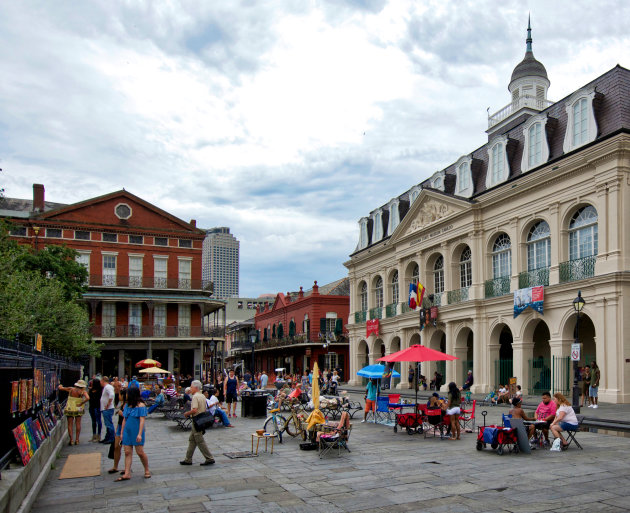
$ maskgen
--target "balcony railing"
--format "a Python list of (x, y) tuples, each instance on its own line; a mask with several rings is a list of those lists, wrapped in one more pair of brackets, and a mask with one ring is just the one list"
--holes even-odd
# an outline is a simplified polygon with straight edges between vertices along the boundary
[(196, 279), (178, 278), (145, 277), (137, 276), (115, 275), (90, 275), (89, 280), (89, 285), (96, 287), (100, 286), (109, 287), (138, 288), (163, 289), (198, 290), (212, 290), (213, 281)]
[(434, 293), (433, 296), (433, 301), (432, 306), (442, 306), (443, 297), (444, 293)]
[(549, 267), (542, 267), (534, 270), (526, 271), (519, 273), (519, 288), (525, 288), (539, 286), (549, 286)]
[(560, 263), (559, 272), (559, 278), (561, 283), (575, 281), (589, 278), (595, 276), (596, 255), (582, 258)]
[(407, 302), (401, 302), (402, 310), (402, 314), (406, 313), (415, 311), (415, 310), (410, 308)]
[(381, 319), (382, 317), (382, 307), (377, 307), (370, 309), (369, 314), (370, 315), (370, 319)]
[(367, 316), (367, 311), (358, 311), (360, 312), (355, 312), (355, 323), (361, 323), (366, 322)]
[(512, 102), (493, 114), (488, 116), (488, 129), (499, 123), (521, 109), (525, 107), (540, 111), (553, 104), (552, 101), (539, 98), (529, 95), (525, 95)]
[(395, 317), (397, 313), (397, 303), (394, 303), (386, 305), (385, 311), (386, 317), (387, 318)]
[(485, 297), (488, 298), (498, 297), (504, 295), (509, 294), (510, 290), (510, 278), (511, 277), (507, 276), (485, 281)]
[(225, 330), (221, 327), (216, 327), (206, 328), (199, 326), (163, 326), (159, 325), (149, 326), (145, 325), (141, 326), (137, 325), (98, 325), (91, 328), (93, 336), (99, 338), (135, 338), (158, 337), (170, 338), (185, 337), (224, 337)]
[(466, 288), (461, 288), (456, 290), (448, 291), (447, 296), (448, 304), (454, 304), (469, 300), (469, 287), (464, 287)]

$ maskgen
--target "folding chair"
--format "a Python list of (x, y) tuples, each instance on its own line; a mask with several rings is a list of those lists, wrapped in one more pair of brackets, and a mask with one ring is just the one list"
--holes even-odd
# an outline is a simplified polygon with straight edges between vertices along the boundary
[(461, 429), (465, 430), (467, 429), (474, 430), (475, 426), (475, 420), (476, 400), (472, 400), (472, 409), (461, 409), (461, 413), (459, 418)]
[(507, 414), (502, 414), (502, 417), (503, 427), (509, 428), (513, 427), (511, 425), (510, 419), (512, 418), (512, 415), (511, 414), (505, 415)]
[(327, 452), (336, 448), (338, 452), (338, 457), (342, 448), (346, 449), (349, 453), (351, 451), (348, 446), (348, 442), (350, 434), (352, 428), (352, 424), (348, 424), (348, 427), (335, 428), (332, 432), (320, 435), (319, 440), (319, 456), (320, 460)]
[(375, 417), (376, 422), (388, 424), (391, 423), (391, 416), (389, 406), (389, 396), (378, 396), (377, 399)]
[(582, 450), (584, 449), (582, 447), (575, 437), (581, 426), (585, 417), (582, 415), (576, 415), (578, 420), (578, 424), (576, 428), (570, 430), (566, 430), (567, 436), (567, 444), (566, 449), (573, 443)]
[[(389, 404), (395, 404), (400, 403), (400, 400), (401, 394), (389, 394), (388, 399)], [(390, 408), (391, 411), (401, 410), (403, 408), (397, 407), (393, 408)]]
[(425, 423), (423, 427), (424, 434), (424, 438), (426, 438), (431, 430), (434, 438), (436, 434), (436, 430), (439, 430), (440, 438), (443, 439), (444, 437), (444, 430), (447, 426), (447, 418), (450, 424), (450, 416), (445, 416), (443, 411), (440, 409), (426, 409), (426, 419)]

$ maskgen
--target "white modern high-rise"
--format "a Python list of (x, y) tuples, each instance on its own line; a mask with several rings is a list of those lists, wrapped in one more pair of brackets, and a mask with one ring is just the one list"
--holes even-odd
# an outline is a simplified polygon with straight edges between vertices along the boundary
[(229, 227), (216, 227), (206, 231), (206, 237), (203, 243), (203, 253), (202, 276), (203, 280), (211, 280), (214, 284), (214, 297), (221, 298), (237, 297), (239, 293), (239, 251), (240, 243), (230, 232)]

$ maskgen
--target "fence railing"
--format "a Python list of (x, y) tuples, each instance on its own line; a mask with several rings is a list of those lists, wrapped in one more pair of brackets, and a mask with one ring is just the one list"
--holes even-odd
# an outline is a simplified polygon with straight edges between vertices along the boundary
[(485, 285), (485, 297), (488, 298), (498, 297), (504, 295), (509, 294), (510, 290), (510, 278), (511, 277), (507, 276), (489, 280), (486, 280)]
[(381, 319), (382, 317), (382, 307), (377, 307), (370, 309), (369, 313), (370, 315), (370, 319)]
[(412, 312), (416, 311), (414, 309), (410, 308), (407, 302), (401, 302), (402, 312), (403, 314), (405, 313)]
[(193, 290), (202, 290), (211, 291), (213, 288), (213, 282), (208, 280), (181, 278), (170, 278), (164, 277), (142, 276), (114, 275), (90, 275), (88, 285), (93, 286), (133, 288), (168, 289)]
[(360, 312), (355, 312), (355, 323), (361, 323), (366, 322), (367, 318), (367, 311), (358, 311)]
[(461, 288), (456, 290), (448, 291), (447, 296), (448, 304), (454, 304), (469, 300), (469, 287), (464, 287), (466, 288)]
[(397, 313), (397, 303), (392, 303), (387, 305), (386, 306), (385, 312), (386, 314), (386, 318), (396, 317)]
[(596, 255), (582, 258), (560, 263), (559, 270), (560, 283), (576, 281), (589, 278), (595, 276)]
[(99, 338), (132, 338), (155, 337), (175, 338), (178, 337), (225, 337), (225, 329), (221, 327), (213, 327), (209, 328), (198, 326), (166, 326), (156, 325), (152, 326), (142, 325), (120, 325), (116, 326), (110, 325), (98, 325), (91, 328), (93, 336)]
[(549, 267), (543, 267), (536, 269), (519, 273), (519, 288), (524, 288), (540, 286), (549, 286)]

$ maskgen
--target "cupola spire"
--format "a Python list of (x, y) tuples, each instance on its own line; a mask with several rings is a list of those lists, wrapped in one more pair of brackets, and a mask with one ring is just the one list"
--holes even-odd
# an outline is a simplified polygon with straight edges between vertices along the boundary
[(532, 52), (533, 54), (532, 46), (531, 25), (531, 16), (529, 13), (528, 18), (527, 38), (526, 41), (526, 52)]

